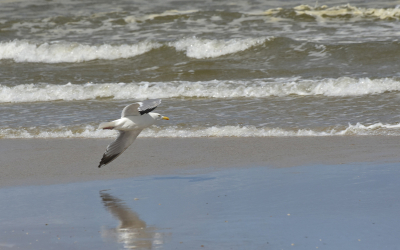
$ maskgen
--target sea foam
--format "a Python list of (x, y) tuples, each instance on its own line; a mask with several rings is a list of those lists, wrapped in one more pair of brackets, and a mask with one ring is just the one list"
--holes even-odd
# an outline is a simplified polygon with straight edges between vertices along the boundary
[(193, 38), (189, 38), (170, 43), (169, 45), (176, 48), (176, 50), (181, 51), (185, 51), (187, 56), (190, 57), (199, 59), (208, 58), (213, 58), (246, 50), (254, 46), (260, 45), (274, 38), (271, 37), (264, 37), (262, 38), (234, 39), (225, 41), (226, 40), (216, 40)]
[(242, 51), (261, 44), (273, 38), (269, 37), (263, 37), (261, 38), (235, 39), (227, 40), (215, 40), (196, 38), (184, 38), (174, 42), (169, 42), (164, 44), (157, 42), (145, 41), (135, 44), (109, 45), (111, 44), (95, 45), (91, 45), (65, 42), (59, 43), (46, 43), (38, 44), (27, 41), (21, 41), (17, 40), (13, 41), (0, 43), (0, 60), (9, 59), (19, 62), (57, 63), (78, 63), (97, 59), (106, 60), (111, 60), (129, 58), (137, 56), (162, 46), (174, 47), (178, 51), (184, 51), (188, 57), (197, 58), (213, 58)]
[[(399, 5), (394, 8), (368, 8), (358, 7), (348, 4), (344, 4), (346, 5), (341, 5), (329, 7), (330, 6), (324, 5), (320, 6), (300, 5), (293, 8), (294, 12), (298, 15), (306, 15), (314, 17), (317, 21), (323, 21), (329, 18), (331, 21), (335, 18), (341, 18), (345, 17), (354, 18), (375, 18), (383, 20), (386, 19), (400, 19), (400, 7)], [(275, 8), (273, 9), (269, 9), (265, 11), (257, 11), (244, 14), (251, 15), (261, 15), (274, 16), (281, 15), (289, 9), (281, 8)]]
[[(276, 128), (248, 126), (216, 126), (200, 128), (179, 128), (175, 126), (167, 127), (163, 127), (153, 126), (143, 131), (139, 136), (145, 138), (188, 138), (211, 137), (221, 138), (226, 137), (300, 137), (309, 136), (313, 137), (320, 136), (334, 136), (381, 135), (400, 136), (400, 124), (387, 124), (377, 123), (369, 125), (365, 125), (358, 123), (354, 125), (331, 127), (320, 130), (306, 129), (290, 129)], [(80, 128), (72, 127), (48, 128), (41, 128), (36, 127), (28, 128), (17, 128), (19, 129), (6, 128), (0, 129), (0, 138), (113, 138), (117, 136), (117, 132), (108, 130), (98, 130), (95, 126), (88, 125)]]
[(365, 8), (353, 6), (349, 4), (344, 5), (329, 7), (325, 5), (313, 7), (308, 5), (301, 5), (294, 8), (298, 16), (303, 14), (312, 16), (317, 18), (317, 20), (321, 20), (328, 17), (330, 18), (337, 17), (349, 16), (354, 17), (373, 18), (384, 19), (400, 19), (400, 9), (398, 6), (394, 8)]
[(82, 85), (69, 83), (64, 85), (42, 84), (24, 84), (10, 87), (8, 86), (0, 85), (0, 102), (7, 103), (32, 102), (62, 100), (68, 101), (73, 100), (87, 100), (99, 98), (127, 99), (168, 98), (249, 98), (253, 97), (260, 98), (274, 96), (282, 97), (291, 95), (308, 96), (359, 96), (373, 94), (378, 94), (390, 91), (400, 91), (400, 81), (392, 78), (386, 78), (378, 79), (341, 77), (336, 79), (310, 80), (300, 80), (280, 79), (276, 80), (264, 79), (245, 81), (222, 81), (218, 80), (197, 82), (180, 81), (164, 82), (117, 83), (101, 84), (88, 83)]
[(17, 40), (9, 42), (0, 42), (0, 59), (11, 59), (17, 62), (29, 62), (52, 63), (60, 63), (64, 62), (73, 63), (88, 61), (98, 59), (110, 60), (133, 57), (147, 52), (161, 46), (159, 43), (146, 41), (131, 45), (111, 45), (107, 44), (99, 45), (87, 45), (76, 43), (55, 43), (51, 44), (47, 43), (39, 44), (34, 44), (27, 41), (20, 41)]

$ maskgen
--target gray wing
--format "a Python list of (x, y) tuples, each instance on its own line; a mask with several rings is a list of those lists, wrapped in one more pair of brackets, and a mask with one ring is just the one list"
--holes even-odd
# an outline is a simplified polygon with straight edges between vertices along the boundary
[(106, 150), (102, 158), (98, 167), (100, 168), (100, 167), (109, 163), (115, 159), (121, 154), (130, 146), (140, 133), (143, 130), (139, 129), (138, 130), (126, 131), (119, 131), (119, 135), (116, 139), (115, 141), (108, 145)]
[(121, 117), (132, 116), (138, 116), (140, 115), (139, 111), (140, 103), (135, 103), (128, 105), (124, 108), (122, 112)]
[(148, 113), (152, 111), (161, 103), (161, 99), (150, 99), (143, 101), (138, 103), (140, 103), (139, 112), (142, 115)]
[(121, 117), (131, 116), (135, 116), (142, 115), (148, 113), (152, 111), (161, 103), (161, 99), (151, 99), (131, 104), (125, 107), (122, 112)]

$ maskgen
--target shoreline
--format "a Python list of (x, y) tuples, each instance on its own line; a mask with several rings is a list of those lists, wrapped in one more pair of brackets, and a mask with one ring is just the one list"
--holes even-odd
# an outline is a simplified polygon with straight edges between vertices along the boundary
[(345, 136), (341, 137), (279, 137), (255, 138), (138, 138), (124, 153), (111, 163), (99, 169), (97, 166), (106, 147), (114, 139), (88, 139), (84, 138), (62, 139), (0, 139), (0, 152), (2, 156), (0, 162), (0, 187), (32, 185), (42, 185), (99, 180), (127, 178), (139, 176), (172, 174), (177, 171), (211, 171), (208, 169), (218, 169), (232, 167), (248, 168), (253, 166), (286, 167), (323, 164), (328, 165), (333, 165), (357, 162), (395, 162), (400, 160), (399, 154), (400, 150), (399, 138), (392, 136)]

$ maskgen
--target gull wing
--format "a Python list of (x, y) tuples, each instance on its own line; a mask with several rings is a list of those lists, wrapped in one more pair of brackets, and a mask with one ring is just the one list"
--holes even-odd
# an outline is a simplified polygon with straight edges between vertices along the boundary
[(139, 112), (140, 103), (138, 102), (139, 103), (134, 103), (126, 106), (123, 110), (121, 115), (121, 119), (122, 117), (131, 116), (137, 116), (142, 115)]
[(108, 145), (106, 150), (102, 158), (98, 167), (100, 168), (100, 167), (109, 163), (115, 159), (121, 154), (130, 146), (140, 133), (143, 129), (137, 129), (139, 130), (125, 131), (119, 131), (119, 136), (117, 137), (115, 141)]
[(152, 111), (161, 103), (161, 99), (150, 99), (143, 101), (138, 103), (140, 103), (139, 112), (142, 115), (148, 113)]
[(142, 115), (148, 113), (152, 111), (161, 103), (161, 99), (151, 99), (131, 104), (125, 107), (122, 112), (121, 117), (131, 116), (135, 116)]

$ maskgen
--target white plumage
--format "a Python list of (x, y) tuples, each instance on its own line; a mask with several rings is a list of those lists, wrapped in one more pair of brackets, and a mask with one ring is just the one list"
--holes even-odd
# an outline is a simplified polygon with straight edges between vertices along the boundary
[(123, 109), (120, 119), (109, 122), (104, 122), (99, 125), (99, 129), (107, 129), (118, 130), (119, 134), (115, 141), (109, 144), (102, 158), (98, 167), (100, 167), (109, 163), (115, 159), (127, 149), (133, 142), (144, 128), (146, 128), (154, 124), (158, 120), (164, 119), (165, 121), (170, 119), (157, 113), (149, 113), (152, 111), (161, 103), (161, 99), (152, 99), (141, 102), (134, 103), (127, 106)]

